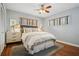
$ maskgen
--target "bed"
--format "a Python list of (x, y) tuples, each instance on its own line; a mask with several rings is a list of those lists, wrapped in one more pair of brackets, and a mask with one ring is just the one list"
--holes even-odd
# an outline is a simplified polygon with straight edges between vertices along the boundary
[(46, 49), (50, 47), (55, 46), (56, 38), (55, 36), (47, 32), (39, 31), (41, 32), (38, 31), (36, 27), (29, 28), (25, 27), (23, 27), (23, 31), (24, 30), (22, 34), (22, 41), (25, 48), (28, 52), (29, 54), (33, 54), (41, 51), (42, 50)]

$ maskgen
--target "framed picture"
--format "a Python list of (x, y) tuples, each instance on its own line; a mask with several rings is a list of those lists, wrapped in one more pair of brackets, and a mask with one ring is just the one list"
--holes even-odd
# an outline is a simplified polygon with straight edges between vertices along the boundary
[(14, 19), (10, 19), (10, 26), (13, 26), (17, 24), (17, 21)]

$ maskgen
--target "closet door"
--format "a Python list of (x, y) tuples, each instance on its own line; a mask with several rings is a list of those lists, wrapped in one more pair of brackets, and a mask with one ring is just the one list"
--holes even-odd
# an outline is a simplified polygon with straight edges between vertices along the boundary
[(0, 54), (1, 54), (4, 48), (5, 44), (5, 12), (3, 6), (3, 4), (0, 4)]

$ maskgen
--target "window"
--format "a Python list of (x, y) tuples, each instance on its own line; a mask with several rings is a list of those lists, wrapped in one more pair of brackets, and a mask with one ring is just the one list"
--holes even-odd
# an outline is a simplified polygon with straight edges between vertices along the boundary
[(49, 20), (49, 26), (54, 25), (52, 26), (64, 25), (68, 24), (68, 16), (63, 16), (65, 17), (61, 17)]

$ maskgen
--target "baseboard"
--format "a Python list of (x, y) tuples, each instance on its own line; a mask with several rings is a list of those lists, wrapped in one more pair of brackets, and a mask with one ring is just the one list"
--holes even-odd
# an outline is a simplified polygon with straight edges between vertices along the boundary
[(66, 44), (77, 47), (79, 47), (79, 45), (70, 43), (69, 42), (65, 42), (60, 40), (56, 40), (56, 41)]

